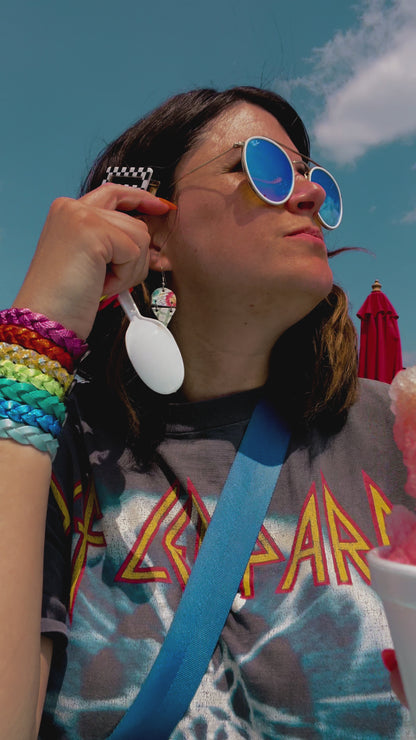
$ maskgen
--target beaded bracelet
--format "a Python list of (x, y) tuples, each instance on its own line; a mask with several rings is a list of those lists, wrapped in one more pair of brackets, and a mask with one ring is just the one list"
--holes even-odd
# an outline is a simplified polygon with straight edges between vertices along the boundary
[(32, 385), (7, 378), (0, 378), (0, 397), (7, 400), (12, 400), (29, 405), (33, 407), (42, 409), (45, 413), (52, 414), (62, 423), (64, 421), (66, 410), (64, 403), (58, 400), (56, 396), (50, 395), (47, 391), (39, 390)]
[(39, 428), (28, 425), (20, 424), (8, 418), (4, 419), (0, 419), (0, 438), (10, 438), (22, 444), (34, 446), (42, 452), (48, 452), (53, 461), (58, 448), (58, 441), (49, 434), (39, 430)]
[(13, 308), (0, 311), (0, 323), (24, 327), (51, 341), (56, 345), (66, 350), (75, 361), (88, 350), (87, 344), (80, 339), (72, 330), (69, 330), (57, 322), (51, 320), (41, 314), (32, 312), (29, 308)]
[(0, 398), (0, 417), (5, 418), (9, 418), (13, 421), (32, 426), (36, 426), (58, 438), (61, 431), (61, 426), (54, 415), (46, 414), (40, 409), (34, 408), (26, 404), (21, 404), (17, 402)]
[(49, 340), (42, 337), (37, 333), (26, 328), (14, 325), (0, 325), (0, 341), (3, 341), (14, 344), (19, 344), (25, 348), (35, 350), (41, 354), (45, 354), (49, 358), (57, 361), (71, 374), (74, 369), (74, 363), (73, 359), (69, 353)]
[(69, 374), (56, 360), (52, 360), (45, 355), (40, 354), (34, 350), (27, 349), (17, 344), (11, 344), (4, 342), (0, 342), (0, 358), (11, 361), (16, 364), (22, 364), (30, 368), (38, 369), (58, 381), (65, 391), (68, 390), (73, 380), (73, 375)]

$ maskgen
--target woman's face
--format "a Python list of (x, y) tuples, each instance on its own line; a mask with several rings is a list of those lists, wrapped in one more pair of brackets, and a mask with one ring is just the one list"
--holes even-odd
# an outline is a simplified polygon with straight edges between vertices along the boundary
[[(295, 148), (287, 133), (272, 115), (260, 107), (240, 102), (226, 111), (207, 127), (201, 140), (183, 158), (176, 172), (177, 187), (175, 200), (178, 206), (174, 227), (166, 236), (162, 251), (166, 268), (172, 270), (174, 288), (180, 300), (198, 296), (198, 300), (210, 302), (229, 300), (246, 302), (254, 310), (285, 305), (295, 321), (310, 311), (331, 290), (332, 278), (321, 228), (315, 219), (324, 198), (324, 192), (320, 186), (311, 183), (301, 175), (296, 177), (294, 190), (288, 201), (280, 206), (267, 205), (252, 191), (247, 177), (240, 167), (241, 149), (234, 149), (195, 171), (190, 171), (225, 151), (235, 143), (257, 135), (268, 137), (290, 148)], [(288, 152), (292, 162), (301, 158)]]

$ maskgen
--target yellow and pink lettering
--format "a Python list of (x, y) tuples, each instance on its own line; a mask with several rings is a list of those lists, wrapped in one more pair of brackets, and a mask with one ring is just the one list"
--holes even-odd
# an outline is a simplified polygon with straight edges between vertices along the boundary
[(370, 573), (366, 558), (362, 556), (373, 547), (358, 526), (344, 510), (330, 490), (323, 476), (322, 477), (324, 500), (328, 530), (337, 583), (341, 585), (352, 583), (351, 574), (347, 561), (349, 560), (356, 570), (366, 583), (370, 583)]
[(178, 544), (179, 539), (191, 522), (194, 524), (196, 532), (194, 559), (196, 558), (210, 519), (209, 514), (191, 480), (188, 478), (188, 499), (185, 508), (179, 512), (173, 521), (169, 526), (163, 538), (163, 544), (182, 590), (184, 589), (190, 574), (191, 569), (191, 565), (187, 557), (187, 546)]
[[(65, 496), (55, 477), (52, 472), (52, 476), (50, 484), (50, 488), (60, 511), (62, 515), (63, 523), (63, 528), (66, 535), (69, 532), (71, 521), (70, 513)], [(75, 497), (75, 492), (78, 486), (75, 486), (74, 493), (74, 499)]]
[(245, 599), (251, 599), (255, 596), (254, 587), (254, 567), (263, 566), (268, 564), (281, 562), (285, 560), (283, 555), (264, 526), (263, 524), (257, 539), (256, 546), (251, 555), (244, 574), (240, 587), (241, 596)]
[(306, 498), (300, 514), (291, 552), (285, 571), (277, 589), (276, 593), (288, 593), (294, 588), (301, 563), (309, 559), (315, 585), (327, 585), (329, 581), (327, 566), (315, 484), (313, 483)]
[(391, 512), (392, 508), (392, 504), (380, 488), (367, 474), (363, 469), (362, 471), (363, 479), (366, 490), (372, 517), (378, 545), (381, 546), (390, 544), (386, 528), (386, 518)]
[(102, 518), (98, 500), (94, 484), (91, 480), (85, 493), (85, 502), (83, 519), (74, 518), (74, 530), (79, 536), (73, 555), (72, 562), (72, 574), (70, 591), (69, 610), (69, 616), (71, 621), (77, 592), (80, 584), (85, 567), (87, 556), (89, 546), (101, 547), (105, 547), (106, 543), (104, 533), (100, 531), (94, 531), (92, 529), (94, 522)]
[(177, 542), (189, 523), (190, 517), (189, 504), (186, 508), (181, 510), (174, 519), (171, 525), (167, 530), (164, 536), (163, 541), (164, 548), (167, 553), (182, 589), (183, 590), (189, 577), (190, 572), (190, 568), (187, 562), (186, 557), (187, 549), (185, 545), (180, 545)]
[(133, 583), (143, 583), (153, 581), (161, 581), (170, 583), (171, 579), (166, 568), (153, 566), (147, 567), (142, 565), (145, 556), (163, 521), (178, 500), (178, 486), (176, 485), (166, 491), (164, 495), (152, 510), (149, 516), (144, 523), (134, 544), (128, 556), (122, 565), (115, 577), (115, 581), (121, 581)]
[(196, 530), (196, 535), (194, 557), (195, 560), (199, 551), (209, 523), (211, 518), (207, 509), (202, 500), (202, 499), (190, 478), (188, 478), (187, 483), (189, 500), (191, 507), (191, 512), (190, 516), (193, 524)]

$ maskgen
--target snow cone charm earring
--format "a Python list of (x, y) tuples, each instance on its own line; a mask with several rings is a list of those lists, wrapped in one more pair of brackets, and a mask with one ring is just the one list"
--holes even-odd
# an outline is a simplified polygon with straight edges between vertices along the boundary
[(154, 290), (151, 296), (151, 307), (153, 312), (158, 320), (167, 327), (176, 309), (176, 295), (172, 290), (166, 287), (165, 280), (165, 275), (162, 270), (162, 286)]

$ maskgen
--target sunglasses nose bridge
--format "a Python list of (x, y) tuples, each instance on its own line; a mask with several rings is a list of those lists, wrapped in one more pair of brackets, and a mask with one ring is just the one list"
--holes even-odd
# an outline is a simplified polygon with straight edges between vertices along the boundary
[(294, 187), (291, 195), (289, 199), (289, 204), (292, 203), (295, 210), (310, 210), (314, 215), (317, 214), (326, 198), (326, 193), (323, 187), (317, 183), (310, 180), (309, 174), (309, 170), (302, 173), (295, 173)]

